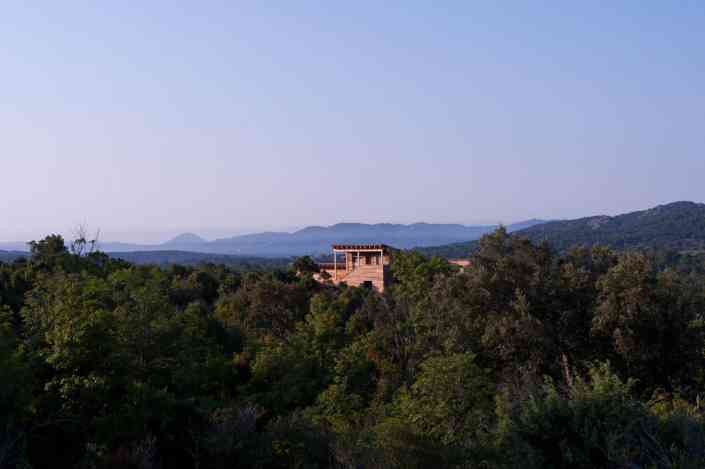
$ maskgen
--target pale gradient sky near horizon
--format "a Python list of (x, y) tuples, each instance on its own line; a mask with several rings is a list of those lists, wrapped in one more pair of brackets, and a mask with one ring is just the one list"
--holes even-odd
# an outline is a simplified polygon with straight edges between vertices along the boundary
[(101, 230), (103, 240), (155, 242), (187, 230), (209, 237), (259, 230), (331, 224), (343, 221), (409, 223), (413, 222), (508, 223), (530, 218), (567, 218), (632, 211), (678, 200), (705, 202), (705, 2), (620, 1), (614, 2), (518, 1), (510, 2), (326, 2), (142, 1), (108, 2), (30, 2), (9, 0), (0, 13), (0, 241), (26, 240), (54, 232), (68, 232), (80, 222)]

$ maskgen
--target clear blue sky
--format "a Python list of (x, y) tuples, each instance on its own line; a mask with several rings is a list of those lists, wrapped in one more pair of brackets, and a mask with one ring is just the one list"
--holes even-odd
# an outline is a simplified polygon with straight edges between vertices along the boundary
[(365, 2), (176, 2), (172, 1), (78, 2), (8, 1), (0, 13), (0, 240), (18, 240), (70, 229), (81, 222), (103, 230), (103, 239), (157, 240), (183, 230), (216, 235), (266, 228), (281, 228), (346, 221), (379, 222), (510, 222), (533, 217), (562, 218), (629, 211), (677, 200), (705, 201), (705, 1), (544, 2)]

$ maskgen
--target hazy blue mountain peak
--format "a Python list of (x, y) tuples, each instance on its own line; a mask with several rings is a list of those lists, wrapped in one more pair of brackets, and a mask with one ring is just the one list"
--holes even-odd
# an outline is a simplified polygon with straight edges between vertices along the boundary
[(179, 244), (183, 245), (188, 244), (200, 244), (205, 243), (208, 241), (193, 233), (183, 233), (170, 240), (163, 244)]

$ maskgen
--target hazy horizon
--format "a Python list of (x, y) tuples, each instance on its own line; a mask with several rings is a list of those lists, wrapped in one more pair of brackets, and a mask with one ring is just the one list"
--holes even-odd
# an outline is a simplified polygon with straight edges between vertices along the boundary
[[(147, 232), (113, 231), (109, 232), (83, 223), (77, 224), (73, 227), (30, 235), (17, 239), (0, 239), (0, 243), (12, 243), (38, 239), (50, 234), (60, 234), (67, 239), (72, 239), (73, 235), (81, 226), (86, 227), (90, 235), (97, 233), (101, 242), (122, 242), (134, 244), (159, 244), (169, 241), (180, 234), (194, 234), (208, 241), (222, 238), (266, 232), (294, 232), (310, 226), (331, 226), (337, 223), (363, 223), (368, 224), (385, 223), (398, 224), (429, 223), (422, 220), (409, 223), (398, 223), (386, 221), (373, 222), (359, 221), (352, 220), (320, 225), (307, 225), (288, 227), (275, 227), (229, 228), (177, 228)], [(532, 217), (527, 219), (507, 221), (469, 223), (457, 222), (447, 222), (454, 224), (459, 224), (467, 226), (482, 226), (502, 224), (506, 225), (523, 222), (537, 217)]]
[(267, 230), (288, 231), (306, 226), (353, 222), (496, 224), (536, 218), (561, 219), (629, 212), (679, 200), (705, 201), (705, 131), (705, 2), (651, 3), (628, 1), (613, 5), (574, 5), (561, 2), (471, 5), (461, 2), (333, 5), (321, 2), (275, 5), (233, 5), (224, 1), (192, 4), (157, 1), (146, 4), (94, 5), (71, 2), (33, 6), (18, 1), (5, 5), (0, 23), (0, 130), (0, 242), (32, 240), (54, 232), (69, 234), (79, 224), (100, 230), (103, 241), (158, 243), (186, 231), (209, 239)]
[[(327, 224), (279, 227), (225, 228), (177, 228), (147, 232), (114, 231), (106, 233), (103, 229), (93, 227), (85, 223), (78, 223), (69, 228), (61, 230), (52, 230), (42, 233), (36, 233), (23, 238), (13, 239), (0, 239), (0, 243), (8, 244), (40, 239), (49, 234), (60, 234), (67, 239), (73, 239), (76, 232), (81, 228), (85, 228), (90, 236), (97, 234), (101, 243), (122, 243), (152, 245), (165, 243), (182, 234), (194, 234), (207, 241), (244, 235), (268, 232), (285, 232), (292, 233), (311, 226), (321, 226), (328, 227), (340, 223), (376, 224), (381, 223), (409, 225), (415, 223), (430, 223), (423, 220), (407, 223), (388, 221), (371, 221), (348, 220)], [(443, 223), (456, 224), (468, 226), (481, 226), (512, 225), (532, 220), (555, 221), (575, 219), (604, 215), (611, 216), (617, 216), (628, 212), (619, 211), (611, 213), (603, 212), (584, 214), (564, 218), (535, 216), (516, 220), (510, 220), (466, 222), (441, 222)], [(633, 211), (647, 210), (656, 206), (679, 202), (680, 201), (665, 201), (649, 207), (641, 207)], [(704, 203), (699, 201), (687, 201), (685, 202)]]

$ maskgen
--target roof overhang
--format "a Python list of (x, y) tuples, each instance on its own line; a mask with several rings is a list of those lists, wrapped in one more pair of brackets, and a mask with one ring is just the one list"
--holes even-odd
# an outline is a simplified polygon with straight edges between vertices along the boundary
[(332, 246), (333, 250), (338, 251), (382, 251), (386, 252), (390, 250), (390, 246), (383, 244), (334, 244)]

